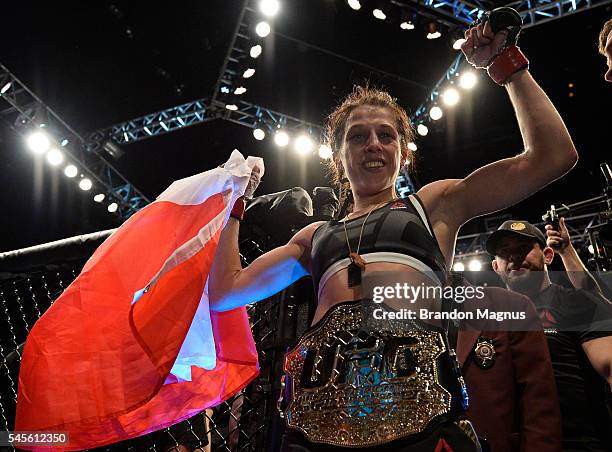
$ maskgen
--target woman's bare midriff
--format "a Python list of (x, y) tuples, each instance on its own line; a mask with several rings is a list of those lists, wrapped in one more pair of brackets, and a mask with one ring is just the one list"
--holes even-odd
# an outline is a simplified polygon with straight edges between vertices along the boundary
[[(327, 311), (337, 304), (347, 301), (357, 300), (371, 295), (363, 293), (362, 286), (348, 287), (348, 269), (343, 269), (329, 278), (324, 287), (320, 288), (320, 295), (312, 324), (316, 323), (324, 316)], [(418, 286), (422, 284), (429, 285), (434, 285), (431, 279), (421, 271), (407, 265), (395, 263), (379, 262), (367, 264), (362, 276), (367, 277), (379, 272), (387, 274), (401, 275), (402, 284), (405, 282)], [(429, 300), (419, 300), (424, 303)]]

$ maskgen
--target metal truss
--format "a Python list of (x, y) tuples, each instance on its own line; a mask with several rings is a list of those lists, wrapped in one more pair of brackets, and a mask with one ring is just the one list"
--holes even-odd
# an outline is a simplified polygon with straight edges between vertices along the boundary
[[(604, 212), (596, 212), (572, 215), (566, 218), (566, 222), (574, 247), (579, 251), (587, 248), (590, 243), (590, 232), (595, 231), (609, 220)], [(493, 227), (489, 227), (485, 232), (458, 236), (455, 251), (455, 262), (485, 256), (489, 257), (485, 247), (486, 242), (489, 236), (496, 230), (498, 225)], [(536, 226), (543, 230), (546, 222), (533, 223)]]
[(119, 145), (124, 145), (167, 133), (196, 124), (208, 121), (219, 117), (218, 113), (209, 107), (211, 103), (206, 99), (198, 99), (158, 112), (113, 125), (104, 129), (96, 131), (89, 135), (86, 149), (91, 152), (99, 151), (108, 139)]
[(11, 128), (24, 138), (32, 131), (44, 129), (56, 141), (52, 144), (62, 150), (67, 156), (68, 161), (77, 165), (79, 172), (91, 179), (96, 190), (104, 190), (107, 196), (119, 205), (116, 213), (124, 220), (151, 201), (139, 191), (108, 162), (98, 154), (86, 152), (86, 141), (7, 69), (4, 65), (0, 64), (0, 99), (8, 104), (0, 113), (0, 118)]
[(292, 132), (301, 131), (313, 135), (313, 140), (322, 140), (323, 126), (312, 123), (257, 105), (252, 104), (241, 100), (237, 105), (239, 109), (235, 111), (225, 109), (222, 118), (234, 123), (252, 128), (258, 127), (273, 133), (280, 128), (288, 132)]
[[(523, 29), (527, 29), (540, 24), (565, 17), (572, 14), (607, 4), (612, 4), (612, 0), (561, 0), (557, 1), (537, 0), (520, 0), (504, 5), (517, 9), (523, 20)], [(442, 88), (454, 82), (461, 66), (465, 63), (463, 55), (460, 51), (447, 70), (434, 86), (427, 100), (418, 107), (412, 118), (415, 123), (423, 123), (430, 122), (429, 111), (438, 101)], [(457, 18), (469, 25), (472, 21), (466, 21), (465, 11), (473, 11), (472, 16), (477, 18), (479, 13), (473, 10), (474, 5), (461, 1), (448, 2), (444, 0), (438, 2), (426, 0), (426, 6), (433, 8), (439, 8), (443, 10), (453, 11)]]
[[(248, 64), (249, 54), (248, 46), (251, 41), (249, 29), (249, 24), (244, 22), (247, 11), (253, 11), (248, 8), (249, 0), (243, 0), (237, 23), (230, 44), (229, 48), (223, 63), (212, 93), (211, 100), (211, 105), (217, 105), (217, 103), (223, 108), (226, 104), (223, 102), (216, 102), (220, 94), (230, 94), (234, 89), (234, 82), (236, 78), (241, 77), (243, 71), (248, 68), (243, 65)], [(221, 93), (222, 88), (227, 93)]]
[[(595, 7), (611, 3), (609, 0), (518, 0), (503, 5), (516, 9), (523, 19), (523, 29), (527, 28), (585, 10)], [(492, 2), (482, 2), (477, 0), (473, 2), (458, 0), (418, 0), (402, 1), (390, 0), (393, 4), (415, 8), (422, 11), (424, 7), (429, 9), (443, 20), (444, 18), (468, 26), (478, 19), (483, 13), (489, 9)]]
[[(225, 106), (232, 95), (234, 83), (248, 57), (248, 45), (253, 42), (245, 19), (252, 11), (246, 0), (243, 4), (237, 26), (210, 100), (200, 99), (108, 127), (90, 135), (89, 149), (98, 149), (106, 136), (118, 144), (127, 144), (220, 117), (253, 128), (257, 126), (258, 119), (262, 119), (267, 126), (274, 127), (285, 125), (285, 119), (293, 124), (294, 128), (300, 127), (315, 130), (321, 127), (274, 111), (242, 101), (236, 101), (237, 111), (225, 111)], [(526, 28), (598, 6), (612, 3), (612, 0), (562, 0), (558, 1), (532, 0), (523, 0), (507, 4), (518, 10), (523, 18)], [(423, 6), (447, 13), (466, 25), (473, 23), (485, 9), (479, 2), (471, 3), (466, 1), (426, 0)], [(442, 87), (455, 81), (464, 60), (460, 52), (448, 69), (434, 86), (427, 100), (417, 108), (411, 119), (416, 123), (429, 122), (429, 109), (437, 103)], [(409, 2), (391, 1), (398, 5), (416, 5), (417, 1)]]
[(438, 20), (446, 25), (452, 26), (461, 25), (468, 26), (479, 18), (488, 8), (478, 1), (472, 2), (457, 0), (423, 0), (425, 1), (415, 0), (403, 1), (391, 0), (391, 3), (401, 7), (411, 8), (419, 12), (426, 11), (428, 8)]
[(569, 15), (596, 7), (612, 3), (612, 0), (561, 0), (557, 1), (535, 0), (519, 0), (507, 4), (506, 6), (511, 7), (517, 10), (523, 19), (523, 29), (529, 28), (553, 20), (562, 18)]
[(459, 74), (459, 69), (464, 62), (463, 53), (460, 52), (455, 58), (449, 68), (434, 86), (427, 100), (419, 106), (411, 117), (413, 124), (417, 125), (421, 123), (426, 123), (430, 122), (429, 111), (434, 105), (437, 105), (437, 101), (443, 87), (447, 85), (452, 84)]

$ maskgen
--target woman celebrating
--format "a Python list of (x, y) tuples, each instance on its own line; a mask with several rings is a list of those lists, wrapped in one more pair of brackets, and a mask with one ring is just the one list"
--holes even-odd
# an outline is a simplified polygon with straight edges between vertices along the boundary
[(364, 329), (364, 278), (380, 272), (397, 274), (414, 285), (442, 283), (436, 274), (446, 274), (452, 263), (457, 231), (469, 219), (511, 206), (568, 172), (578, 159), (576, 151), (560, 115), (527, 70), (528, 61), (515, 45), (505, 46), (508, 31), (493, 32), (488, 21), (468, 30), (462, 49), (468, 61), (477, 68), (487, 68), (491, 77), (506, 88), (515, 110), (525, 148), (519, 155), (488, 164), (462, 179), (441, 180), (429, 184), (410, 197), (398, 200), (394, 186), (399, 169), (413, 159), (407, 145), (412, 139), (412, 129), (407, 114), (388, 93), (358, 86), (327, 119), (327, 138), (333, 152), (336, 181), (348, 180), (353, 198), (353, 211), (340, 221), (316, 222), (299, 231), (286, 245), (270, 251), (242, 270), (238, 252), (238, 230), (245, 203), (238, 202), (222, 235), (208, 285), (212, 310), (224, 311), (269, 297), (306, 275), (312, 275), (318, 300), (313, 323), (286, 357), (285, 363), (291, 399), (285, 413), (288, 427), (282, 450), (333, 450), (338, 447), (383, 448), (406, 451), (437, 450), (481, 450), (468, 422), (462, 419), (466, 399), (461, 377), (456, 370), (454, 353), (442, 327), (412, 323), (409, 327), (385, 326)]

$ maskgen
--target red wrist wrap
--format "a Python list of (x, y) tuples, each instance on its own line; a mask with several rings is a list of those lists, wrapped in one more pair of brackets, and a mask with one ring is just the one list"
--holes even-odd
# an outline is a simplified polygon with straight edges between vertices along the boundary
[(488, 67), (487, 71), (490, 77), (499, 85), (504, 85), (512, 75), (521, 70), (528, 69), (529, 65), (529, 61), (528, 60), (518, 47), (513, 45), (506, 48), (498, 55)]
[(239, 197), (236, 201), (231, 211), (230, 216), (239, 220), (240, 221), (242, 221), (244, 216), (245, 208), (245, 202), (243, 197)]

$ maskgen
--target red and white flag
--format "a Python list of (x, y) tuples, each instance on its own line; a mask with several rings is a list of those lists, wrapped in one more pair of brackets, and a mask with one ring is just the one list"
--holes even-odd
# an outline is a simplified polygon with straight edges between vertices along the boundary
[(262, 158), (245, 158), (235, 150), (224, 166), (175, 182), (152, 203), (131, 217), (98, 248), (75, 280), (35, 324), (26, 341), (20, 372), (15, 430), (21, 431), (65, 431), (70, 436), (65, 451), (92, 448), (138, 436), (175, 424), (227, 399), (253, 380), (258, 373), (257, 354), (245, 308), (219, 313), (208, 310), (207, 281), (221, 231), (237, 198), (243, 195), (254, 166), (264, 171)]

